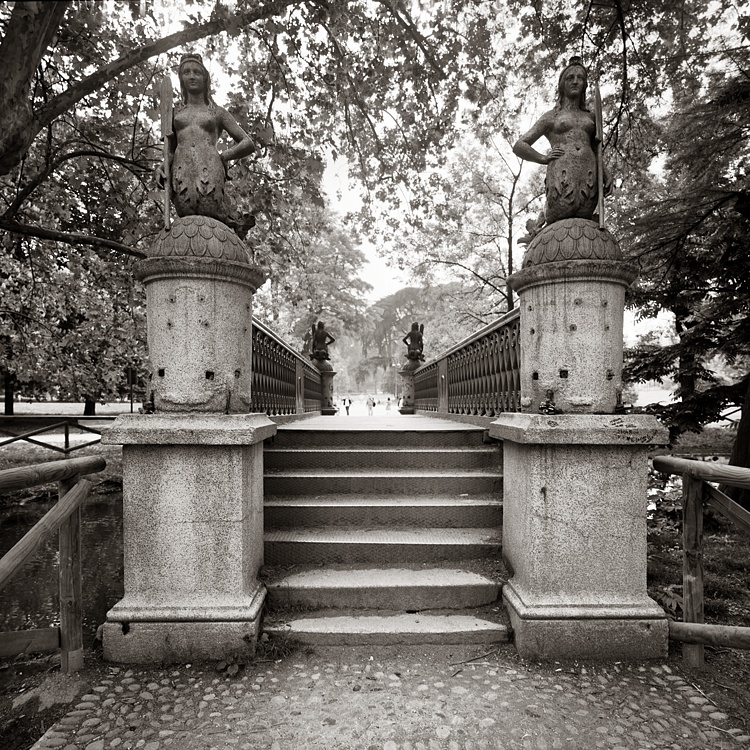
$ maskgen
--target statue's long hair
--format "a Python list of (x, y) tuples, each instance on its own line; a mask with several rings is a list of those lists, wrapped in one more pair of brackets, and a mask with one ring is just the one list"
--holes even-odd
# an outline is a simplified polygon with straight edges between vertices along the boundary
[(574, 56), (570, 58), (567, 66), (563, 69), (559, 77), (558, 84), (558, 92), (556, 109), (562, 108), (565, 97), (564, 94), (564, 80), (567, 73), (571, 68), (578, 67), (584, 71), (585, 81), (579, 97), (578, 106), (581, 110), (588, 111), (586, 104), (586, 98), (588, 82), (588, 72), (580, 56)]
[(210, 75), (203, 62), (201, 55), (196, 53), (190, 53), (183, 56), (178, 67), (178, 72), (182, 97), (182, 106), (185, 106), (187, 99), (187, 93), (183, 81), (181, 72), (183, 65), (189, 62), (197, 63), (200, 67), (203, 73), (204, 81), (204, 100), (211, 110), (216, 107), (211, 95), (211, 82)]

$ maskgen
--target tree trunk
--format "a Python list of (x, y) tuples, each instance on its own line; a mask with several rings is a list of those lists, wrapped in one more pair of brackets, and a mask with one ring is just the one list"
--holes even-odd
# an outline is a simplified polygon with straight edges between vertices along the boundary
[(84, 407), (84, 411), (83, 416), (95, 416), (96, 400), (90, 400), (86, 398)]
[(155, 56), (223, 31), (243, 28), (261, 20), (284, 15), (287, 7), (303, 4), (303, 0), (273, 0), (229, 15), (216, 17), (205, 23), (197, 23), (163, 38), (132, 48), (119, 58), (104, 65), (98, 70), (72, 85), (33, 113), (30, 94), (34, 73), (59, 27), (70, 0), (54, 2), (16, 2), (0, 47), (0, 166), (0, 175), (9, 173), (18, 165), (34, 139), (43, 128), (65, 112), (73, 109), (78, 102), (129, 68)]
[[(686, 322), (690, 313), (689, 308), (682, 306), (675, 306), (671, 309), (675, 316), (675, 330), (683, 346), (679, 357), (677, 369), (678, 396), (683, 404), (692, 399), (695, 394), (697, 384), (695, 375), (696, 359), (695, 354), (686, 347), (686, 338), (689, 334), (690, 330), (695, 324)], [(702, 425), (693, 419), (693, 425), (680, 427), (674, 425), (670, 427), (670, 442), (673, 442), (685, 430), (702, 430)], [(683, 417), (687, 416), (683, 406)]]
[(15, 378), (14, 374), (6, 371), (4, 374), (4, 413), (6, 416), (10, 416), (14, 414), (14, 390)]
[[(746, 389), (741, 411), (741, 416), (731, 454), (729, 462), (732, 465), (746, 468), (750, 468), (750, 376), (746, 376)], [(746, 509), (750, 511), (750, 491), (744, 489), (721, 486), (720, 489)]]
[(31, 84), (40, 61), (57, 30), (68, 6), (69, 2), (16, 2), (0, 48), (0, 68), (3, 72), (0, 84), (0, 99), (5, 105), (0, 112), (0, 173), (6, 174), (19, 164), (38, 131), (30, 101)]

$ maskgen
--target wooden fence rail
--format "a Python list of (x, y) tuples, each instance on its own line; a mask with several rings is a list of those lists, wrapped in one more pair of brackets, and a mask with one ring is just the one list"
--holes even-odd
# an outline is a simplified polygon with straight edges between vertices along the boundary
[[(35, 415), (24, 414), (9, 416), (0, 414), (0, 436), (8, 436), (0, 439), (0, 447), (19, 441), (24, 441), (37, 446), (62, 453), (66, 456), (75, 451), (83, 449), (99, 443), (101, 439), (101, 426), (90, 426), (86, 423), (110, 422), (116, 418), (110, 415), (91, 417), (69, 417), (58, 415)], [(93, 434), (97, 437), (77, 445), (71, 445), (71, 428), (78, 431)], [(58, 446), (46, 441), (34, 439), (38, 436), (44, 437), (46, 433), (58, 434), (61, 429), (63, 434), (63, 446)]]
[(738, 526), (745, 534), (750, 534), (750, 513), (708, 482), (716, 482), (727, 486), (750, 489), (750, 469), (665, 456), (654, 457), (653, 465), (656, 470), (666, 473), (683, 475), (683, 623), (671, 622), (669, 626), (670, 638), (683, 643), (683, 660), (691, 666), (701, 668), (704, 664), (704, 645), (709, 644), (742, 649), (750, 649), (750, 628), (704, 624), (703, 575), (703, 515), (704, 505), (710, 507)]
[(59, 499), (56, 505), (0, 559), (0, 590), (4, 587), (33, 555), (52, 533), (59, 531), (60, 566), (59, 570), (60, 628), (47, 628), (0, 633), (0, 657), (13, 656), (25, 652), (61, 649), (61, 672), (74, 672), (83, 667), (83, 641), (80, 531), (81, 521), (80, 508), (88, 494), (91, 484), (81, 477), (104, 470), (106, 463), (100, 456), (63, 460), (0, 471), (0, 493), (42, 485), (52, 482), (58, 482)]

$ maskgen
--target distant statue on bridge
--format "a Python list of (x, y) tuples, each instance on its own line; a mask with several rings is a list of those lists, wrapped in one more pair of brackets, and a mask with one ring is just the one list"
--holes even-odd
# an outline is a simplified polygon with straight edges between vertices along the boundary
[[(162, 88), (162, 128), (165, 141), (165, 163), (158, 171), (157, 178), (161, 185), (168, 181), (167, 187), (179, 217), (201, 215), (211, 217), (225, 223), (242, 237), (255, 223), (255, 217), (250, 214), (240, 214), (225, 193), (229, 162), (243, 158), (256, 150), (253, 140), (240, 126), (229, 112), (215, 103), (211, 96), (210, 76), (199, 54), (187, 54), (182, 57), (179, 67), (179, 77), (182, 100), (172, 111), (171, 102), (171, 82), (167, 77)], [(234, 139), (235, 144), (220, 153), (217, 148), (218, 139), (225, 132)], [(165, 220), (168, 227), (169, 198), (165, 206)]]
[[(602, 130), (601, 105), (597, 87), (595, 90), (595, 112), (591, 113), (586, 104), (588, 74), (580, 57), (573, 57), (559, 76), (557, 102), (554, 108), (546, 112), (514, 145), (513, 151), (519, 158), (547, 166), (546, 180), (546, 206), (536, 221), (531, 220), (526, 224), (529, 235), (519, 242), (529, 242), (546, 225), (568, 218), (593, 219), (598, 210), (600, 226), (603, 227), (603, 197), (611, 192), (612, 184), (611, 178), (604, 166), (601, 152)], [(533, 144), (542, 136), (546, 137), (551, 147), (545, 154), (534, 149)]]
[(424, 324), (420, 325), (414, 321), (410, 332), (406, 334), (403, 340), (407, 347), (407, 358), (412, 361), (424, 361), (423, 348), (423, 340)]
[(313, 324), (312, 329), (311, 358), (315, 360), (330, 360), (328, 349), (329, 344), (334, 343), (335, 339), (326, 330), (323, 321), (317, 321), (317, 326)]

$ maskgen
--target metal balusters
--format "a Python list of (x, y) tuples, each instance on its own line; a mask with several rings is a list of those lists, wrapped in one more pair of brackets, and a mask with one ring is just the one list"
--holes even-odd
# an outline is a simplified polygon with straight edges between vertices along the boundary
[[(445, 411), (452, 414), (471, 416), (494, 417), (505, 411), (520, 411), (520, 354), (518, 350), (520, 313), (514, 310), (455, 346), (445, 354), (425, 364), (415, 372), (415, 407), (422, 411)], [(439, 369), (445, 364), (447, 404), (442, 406), (439, 397)]]

